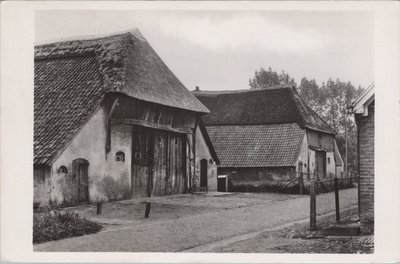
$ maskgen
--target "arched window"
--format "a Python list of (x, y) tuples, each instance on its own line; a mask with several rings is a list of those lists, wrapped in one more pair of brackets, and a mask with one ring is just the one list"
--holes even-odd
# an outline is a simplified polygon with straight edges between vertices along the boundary
[(60, 173), (68, 174), (66, 173), (68, 173), (68, 169), (64, 166), (61, 166), (58, 171)]
[(125, 160), (125, 156), (124, 152), (120, 151), (116, 153), (116, 155), (115, 160), (117, 161), (124, 162)]

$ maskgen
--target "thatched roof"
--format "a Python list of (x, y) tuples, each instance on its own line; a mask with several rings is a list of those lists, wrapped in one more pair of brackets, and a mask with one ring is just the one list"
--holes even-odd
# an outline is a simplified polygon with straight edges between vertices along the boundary
[(296, 123), (302, 128), (306, 128), (330, 134), (337, 134), (334, 130), (315, 112), (302, 100), (297, 92), (291, 87), (284, 87), (279, 86), (266, 89), (252, 89), (236, 91), (217, 91), (213, 92), (207, 91), (193, 92), (194, 95), (205, 105), (210, 109), (211, 113), (202, 117), (206, 126), (217, 125), (254, 125), (286, 123)]
[(97, 60), (100, 73), (103, 80), (104, 92), (120, 92), (137, 99), (182, 109), (202, 113), (209, 113), (208, 109), (194, 97), (168, 68), (137, 29), (130, 32), (99, 38), (84, 40), (76, 40), (59, 42), (50, 44), (40, 45), (35, 47), (35, 60), (48, 59), (58, 59), (67, 57), (91, 54), (95, 55)]
[(110, 92), (118, 92), (137, 99), (166, 106), (199, 113), (207, 113), (208, 109), (185, 88), (182, 84), (161, 60), (141, 34), (137, 31), (95, 39), (67, 41), (37, 46), (35, 47), (34, 114), (34, 164), (48, 164), (55, 153), (65, 146), (73, 137), (99, 105), (106, 94)]

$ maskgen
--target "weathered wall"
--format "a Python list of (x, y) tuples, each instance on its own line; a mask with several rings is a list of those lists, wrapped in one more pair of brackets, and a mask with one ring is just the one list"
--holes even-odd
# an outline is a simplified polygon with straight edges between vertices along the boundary
[[(337, 169), (335, 163), (334, 156), (334, 152), (332, 151), (328, 151), (330, 152), (326, 152), (326, 178), (329, 178), (334, 177)], [(314, 150), (310, 149), (309, 150), (309, 171), (306, 172), (308, 172), (312, 175), (315, 172), (316, 168), (316, 153)], [(340, 174), (337, 175), (340, 176)]]
[(332, 151), (330, 152), (326, 152), (326, 178), (333, 178), (335, 177), (336, 169), (335, 161), (334, 156), (334, 152)]
[[(113, 200), (117, 199), (128, 198), (130, 194), (130, 175), (131, 153), (131, 128), (126, 125), (113, 125), (111, 129), (111, 149), (106, 157), (105, 150), (106, 134), (104, 110), (102, 106), (91, 118), (67, 147), (55, 161), (52, 166), (51, 171), (51, 184), (52, 186), (51, 199), (55, 204), (62, 204), (69, 195), (70, 189), (70, 184), (68, 181), (72, 173), (72, 161), (78, 158), (86, 159), (89, 163), (88, 171), (89, 185), (89, 193), (90, 201), (105, 200)], [(119, 151), (123, 151), (125, 155), (125, 162), (115, 161), (115, 154)], [(58, 172), (61, 166), (67, 167), (68, 171), (67, 175)]]
[(374, 228), (374, 114), (375, 108), (372, 102), (368, 108), (368, 116), (360, 116), (356, 115), (356, 119), (358, 131), (359, 157), (359, 172), (360, 178), (359, 187), (360, 215), (361, 229), (367, 233), (373, 232)]
[[(311, 174), (315, 171), (316, 167), (315, 155), (315, 151), (310, 149), (309, 152), (309, 174)], [(310, 177), (311, 179), (311, 176)]]
[(341, 168), (336, 168), (336, 165), (334, 155), (335, 148), (334, 147), (334, 136), (322, 133), (318, 133), (314, 131), (307, 131), (308, 144), (311, 149), (309, 149), (309, 154), (308, 165), (309, 167), (307, 171), (312, 174), (316, 169), (316, 153), (314, 149), (320, 149), (326, 152), (326, 158), (325, 162), (326, 166), (326, 178), (334, 177), (337, 172), (337, 169), (339, 169), (339, 173), (338, 176), (340, 176), (340, 172)]
[[(97, 198), (97, 186), (94, 185), (97, 183), (97, 178), (103, 177), (106, 169), (105, 150), (105, 145), (106, 135), (104, 110), (102, 106), (90, 119), (70, 143), (67, 147), (55, 161), (52, 166), (51, 172), (52, 184), (52, 192), (51, 196), (52, 200), (55, 204), (61, 204), (64, 202), (64, 198), (68, 197), (68, 193), (70, 188), (69, 178), (72, 174), (72, 161), (78, 158), (86, 159), (89, 163), (88, 169), (89, 183), (89, 195), (91, 200)], [(64, 175), (58, 172), (58, 171), (61, 166), (65, 166), (68, 170), (68, 174)]]
[(50, 168), (47, 166), (39, 166), (35, 165), (34, 168), (34, 190), (33, 188), (34, 195), (33, 200), (34, 204), (38, 204), (39, 206), (43, 206), (48, 205), (51, 197), (51, 187), (50, 172)]
[(307, 130), (308, 139), (308, 143), (311, 148), (320, 149), (327, 151), (334, 151), (333, 138), (333, 136), (328, 134), (318, 132), (309, 130)]
[(296, 168), (296, 172), (298, 172), (300, 168), (299, 167), (299, 162), (302, 162), (302, 172), (307, 172), (309, 164), (308, 165), (308, 160), (309, 152), (308, 143), (306, 134), (305, 134), (302, 142), (298, 157), (296, 163), (297, 164)]
[[(200, 162), (203, 158), (207, 160), (207, 169), (208, 191), (217, 191), (217, 166), (215, 162), (212, 157), (212, 156), (201, 131), (198, 127), (197, 129), (196, 134), (196, 157), (195, 176), (192, 182), (192, 186), (195, 190), (199, 188), (200, 184)], [(210, 160), (212, 161), (210, 164)]]

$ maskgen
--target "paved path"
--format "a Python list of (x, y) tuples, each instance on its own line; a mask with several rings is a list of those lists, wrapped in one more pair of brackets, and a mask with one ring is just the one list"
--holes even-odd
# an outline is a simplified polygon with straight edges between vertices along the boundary
[[(304, 197), (245, 207), (224, 209), (214, 212), (200, 214), (167, 221), (151, 223), (138, 226), (127, 226), (119, 228), (106, 230), (95, 234), (55, 241), (33, 246), (35, 251), (87, 251), (140, 252), (176, 252), (188, 250), (232, 237), (254, 232), (305, 219), (309, 216), (309, 196)], [(322, 214), (334, 211), (334, 193), (317, 195), (317, 213)], [(356, 188), (340, 191), (340, 208), (348, 208), (357, 204)]]

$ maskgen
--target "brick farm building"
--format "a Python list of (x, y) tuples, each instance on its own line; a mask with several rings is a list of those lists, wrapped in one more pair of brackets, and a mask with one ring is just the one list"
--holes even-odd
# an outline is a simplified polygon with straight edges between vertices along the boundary
[(367, 89), (352, 103), (351, 108), (356, 120), (357, 130), (359, 172), (359, 210), (361, 227), (363, 232), (368, 233), (373, 233), (374, 227), (374, 151), (375, 125), (375, 99), (374, 84), (373, 84)]

